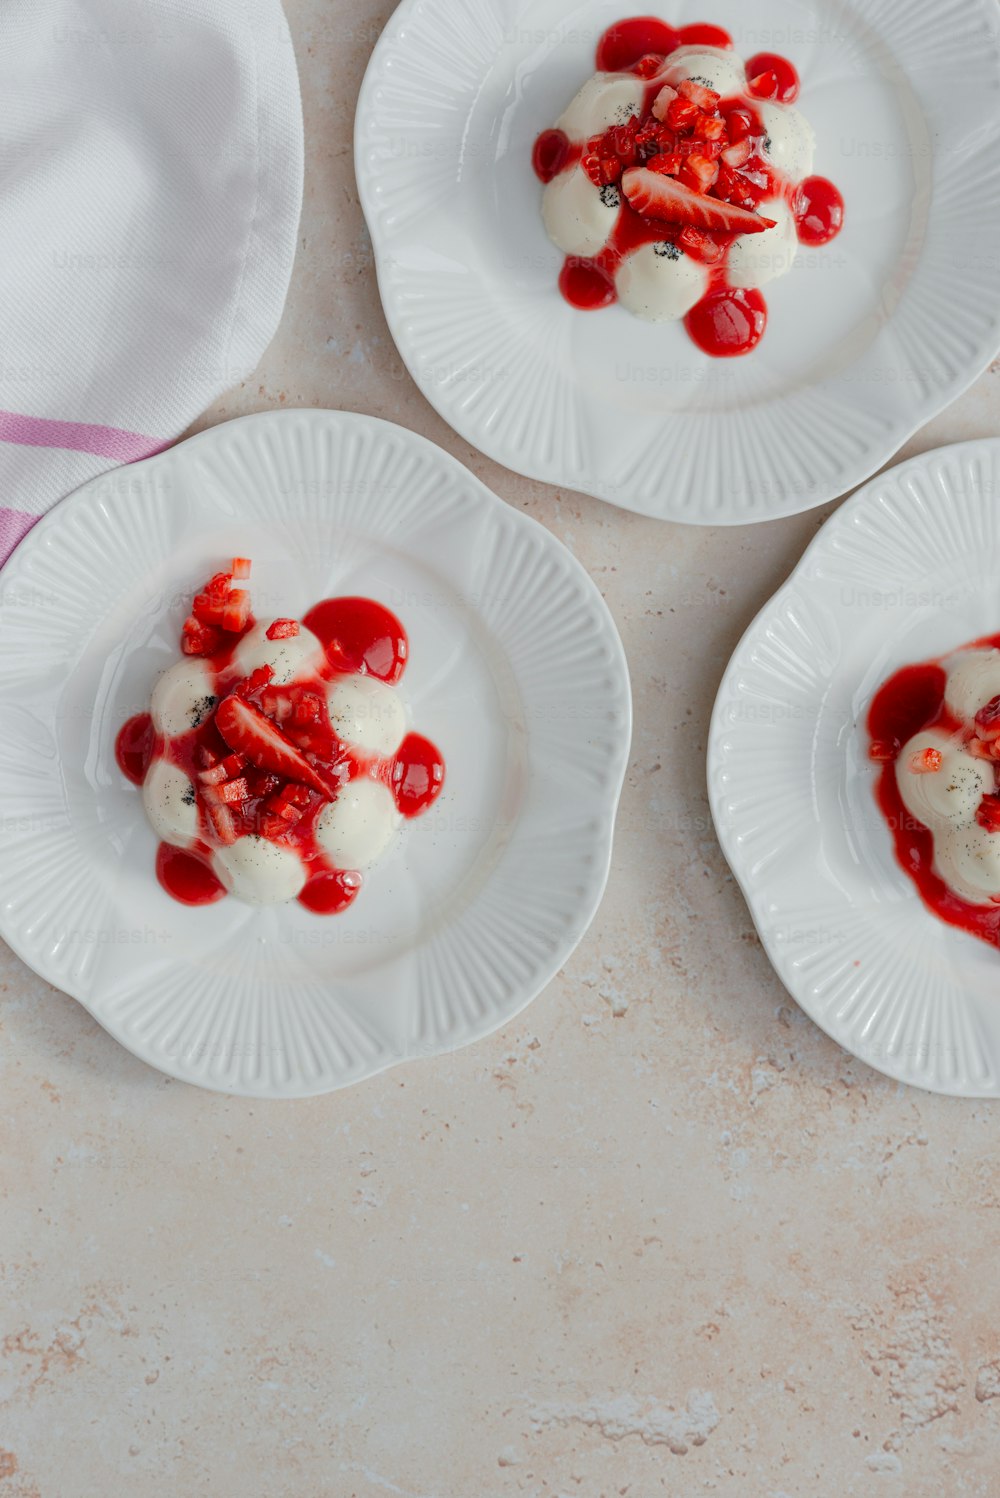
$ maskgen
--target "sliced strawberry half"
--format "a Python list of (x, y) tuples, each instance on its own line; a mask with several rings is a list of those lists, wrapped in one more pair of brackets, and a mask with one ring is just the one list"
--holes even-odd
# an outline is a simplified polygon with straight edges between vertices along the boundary
[(323, 778), (301, 751), (274, 723), (250, 703), (232, 694), (221, 703), (216, 712), (216, 726), (229, 746), (259, 769), (267, 770), (314, 789), (326, 800), (333, 800), (337, 792), (329, 787)]
[(991, 833), (1000, 832), (1000, 797), (988, 794), (984, 796), (977, 811), (977, 821), (982, 828)]
[(736, 233), (759, 233), (774, 226), (775, 222), (749, 210), (698, 193), (671, 178), (652, 172), (645, 168), (632, 168), (623, 175), (623, 189), (632, 208), (642, 216), (671, 223), (690, 224), (698, 228)]

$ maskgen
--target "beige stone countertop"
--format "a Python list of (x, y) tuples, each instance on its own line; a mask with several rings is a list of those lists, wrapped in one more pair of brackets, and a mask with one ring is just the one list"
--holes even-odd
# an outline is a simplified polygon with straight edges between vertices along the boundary
[[(200, 425), (279, 406), (342, 406), (392, 419), (427, 435), (561, 538), (594, 575), (621, 630), (633, 674), (637, 726), (608, 894), (590, 934), (552, 986), (505, 1032), (453, 1055), (400, 1068), (353, 1090), (302, 1104), (267, 1104), (206, 1094), (150, 1071), (5, 950), (0, 955), (0, 1287), (0, 1498), (179, 1498), (660, 1498), (996, 1498), (1000, 1491), (1000, 1164), (995, 1106), (924, 1095), (891, 1083), (841, 1051), (801, 1014), (774, 976), (711, 830), (703, 762), (713, 696), (738, 637), (795, 563), (830, 509), (749, 530), (693, 530), (655, 523), (515, 477), (469, 448), (432, 412), (405, 372), (383, 320), (352, 169), (352, 118), (361, 75), (392, 0), (287, 0), (306, 101), (307, 175), (300, 253), (282, 329), (254, 378), (217, 405)], [(907, 452), (1000, 431), (1000, 377), (993, 373), (910, 443)]]

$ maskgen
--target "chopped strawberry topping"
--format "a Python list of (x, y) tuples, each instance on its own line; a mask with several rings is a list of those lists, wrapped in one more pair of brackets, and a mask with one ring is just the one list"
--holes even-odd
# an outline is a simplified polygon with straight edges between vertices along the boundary
[(248, 580), (251, 574), (252, 564), (251, 560), (243, 557), (235, 557), (232, 562), (232, 578), (236, 580)]
[(322, 776), (301, 751), (282, 731), (279, 727), (249, 702), (235, 695), (229, 695), (219, 706), (216, 713), (216, 726), (230, 747), (259, 769), (268, 770), (314, 789), (328, 801), (336, 795), (336, 787), (330, 788)]
[(990, 833), (1000, 832), (1000, 796), (988, 794), (984, 796), (977, 811), (977, 821), (980, 826)]
[(667, 111), (671, 102), (678, 97), (677, 91), (669, 85), (664, 85), (655, 99), (652, 106), (652, 113), (656, 120), (665, 121)]
[(893, 741), (877, 740), (872, 742), (869, 751), (869, 759), (876, 763), (887, 763), (896, 760), (899, 745)]
[(929, 747), (910, 756), (908, 768), (912, 774), (922, 774), (937, 773), (941, 768), (943, 761), (942, 753), (934, 748)]
[(707, 87), (690, 80), (681, 81), (677, 90), (679, 96), (692, 102), (699, 110), (709, 112), (714, 111), (718, 106), (721, 100), (721, 95)]
[(186, 621), (183, 627), (181, 643), (183, 653), (192, 656), (211, 656), (221, 647), (222, 637), (219, 630), (202, 622), (193, 613)]
[(269, 627), (266, 632), (267, 639), (272, 641), (294, 637), (300, 633), (300, 626), (297, 620), (284, 618), (275, 620)]

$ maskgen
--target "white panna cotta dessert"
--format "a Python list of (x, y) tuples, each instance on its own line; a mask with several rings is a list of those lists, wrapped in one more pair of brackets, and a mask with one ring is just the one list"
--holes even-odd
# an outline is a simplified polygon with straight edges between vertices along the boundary
[[(217, 705), (213, 672), (207, 660), (185, 658), (160, 676), (151, 695), (150, 717), (164, 750), (152, 759), (141, 790), (147, 819), (162, 842), (182, 850), (193, 849), (205, 833), (193, 780), (171, 758), (170, 743), (201, 727)], [(337, 868), (366, 871), (386, 852), (402, 820), (388, 785), (364, 772), (349, 781), (317, 816), (315, 836), (317, 844)], [(323, 684), (330, 727), (346, 747), (372, 766), (392, 759), (407, 732), (407, 713), (399, 692), (374, 677), (342, 674)], [(227, 891), (243, 902), (255, 906), (278, 905), (295, 899), (304, 888), (308, 870), (297, 848), (251, 833), (211, 852), (212, 867)], [(310, 681), (326, 660), (321, 642), (302, 626), (294, 637), (272, 640), (266, 634), (274, 621), (260, 621), (241, 638), (232, 663), (244, 677), (267, 665), (277, 688)]]
[(934, 872), (957, 897), (973, 905), (994, 905), (1000, 901), (1000, 820), (995, 831), (990, 819), (982, 819), (983, 799), (997, 796), (997, 757), (1000, 753), (1000, 651), (990, 649), (964, 651), (948, 662), (945, 706), (960, 726), (954, 731), (932, 728), (919, 732), (904, 745), (895, 764), (896, 781), (906, 812), (933, 834)]
[[(629, 72), (596, 74), (589, 78), (555, 125), (571, 142), (568, 163), (543, 188), (542, 216), (549, 238), (566, 256), (593, 259), (608, 254), (618, 301), (635, 316), (649, 322), (681, 321), (704, 298), (724, 266), (726, 286), (750, 290), (762, 287), (791, 272), (800, 244), (791, 203), (796, 188), (813, 170), (816, 137), (807, 120), (795, 106), (750, 96), (745, 65), (732, 49), (687, 44), (666, 56), (660, 73), (651, 81)], [(597, 184), (585, 166), (595, 138), (634, 119), (643, 121), (651, 94), (656, 95), (652, 114), (664, 120), (677, 90), (691, 85), (712, 91), (727, 107), (742, 107), (754, 120), (753, 146), (766, 166), (769, 189), (757, 202), (755, 216), (775, 222), (761, 231), (742, 233), (726, 223), (726, 202), (709, 195), (703, 224), (685, 195), (682, 218), (664, 219), (663, 239), (618, 250), (615, 239), (630, 181)], [(748, 164), (749, 146), (736, 142), (728, 144), (721, 157), (706, 164), (699, 153), (714, 148), (697, 138), (680, 140), (682, 158), (668, 182), (680, 181), (679, 195), (711, 193), (720, 169), (737, 171)], [(713, 237), (709, 258), (682, 239), (685, 224)], [(718, 136), (729, 117), (719, 117), (697, 127)], [(649, 222), (659, 215), (638, 205), (635, 209)], [(703, 174), (697, 179), (685, 174), (685, 163)]]

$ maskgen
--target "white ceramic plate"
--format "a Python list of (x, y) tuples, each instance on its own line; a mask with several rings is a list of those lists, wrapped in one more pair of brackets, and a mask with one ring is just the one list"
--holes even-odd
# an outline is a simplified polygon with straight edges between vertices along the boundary
[(872, 1066), (899, 1080), (930, 1090), (967, 1096), (1000, 1096), (1000, 952), (939, 920), (925, 905), (895, 858), (891, 834), (875, 799), (876, 768), (867, 759), (866, 715), (877, 690), (899, 667), (936, 657), (1000, 629), (1000, 441), (948, 448), (900, 466), (855, 495), (823, 528), (791, 578), (761, 613), (740, 644), (721, 686), (710, 735), (708, 784), (718, 835), (775, 969), (798, 1003), (834, 1039)]
[(847, 198), (846, 228), (830, 246), (801, 253), (793, 273), (767, 288), (770, 324), (760, 348), (742, 360), (712, 360), (694, 348), (682, 326), (644, 325), (618, 307), (589, 315), (563, 303), (556, 285), (562, 257), (545, 236), (529, 153), (539, 131), (551, 125), (594, 67), (596, 41), (609, 24), (644, 7), (616, 0), (402, 0), (376, 47), (359, 100), (355, 140), (358, 186), (375, 248), (384, 312), (402, 356), (424, 394), (463, 437), (511, 469), (648, 515), (693, 523), (742, 524), (799, 512), (842, 494), (879, 469), (914, 431), (955, 398), (984, 370), (1000, 344), (1000, 21), (995, 0), (675, 0), (657, 9), (674, 25), (707, 20), (727, 27), (744, 59), (762, 49), (783, 51), (798, 65), (803, 81), (801, 107), (818, 131), (817, 172), (835, 179)]
[[(0, 934), (40, 975), (74, 996), (129, 1049), (166, 1073), (209, 1088), (269, 1097), (317, 1094), (366, 1077), (400, 1060), (454, 1048), (500, 1027), (538, 994), (584, 935), (603, 893), (630, 740), (630, 693), (623, 649), (598, 590), (570, 554), (544, 528), (502, 503), (460, 465), (427, 441), (392, 425), (355, 415), (305, 410), (246, 418), (206, 432), (169, 452), (86, 485), (37, 526), (4, 569), (0, 597), (0, 788), (5, 820), (0, 852)], [(194, 912), (171, 901), (154, 878), (156, 839), (113, 757), (118, 727), (145, 708), (157, 673), (178, 658), (178, 633), (198, 580), (234, 553), (254, 557), (253, 597), (258, 611), (296, 615), (324, 596), (373, 595), (402, 617), (412, 653), (403, 686), (415, 726), (441, 746), (448, 766), (445, 792), (428, 816), (407, 826), (347, 914), (322, 919), (295, 905), (255, 913), (232, 899)]]

